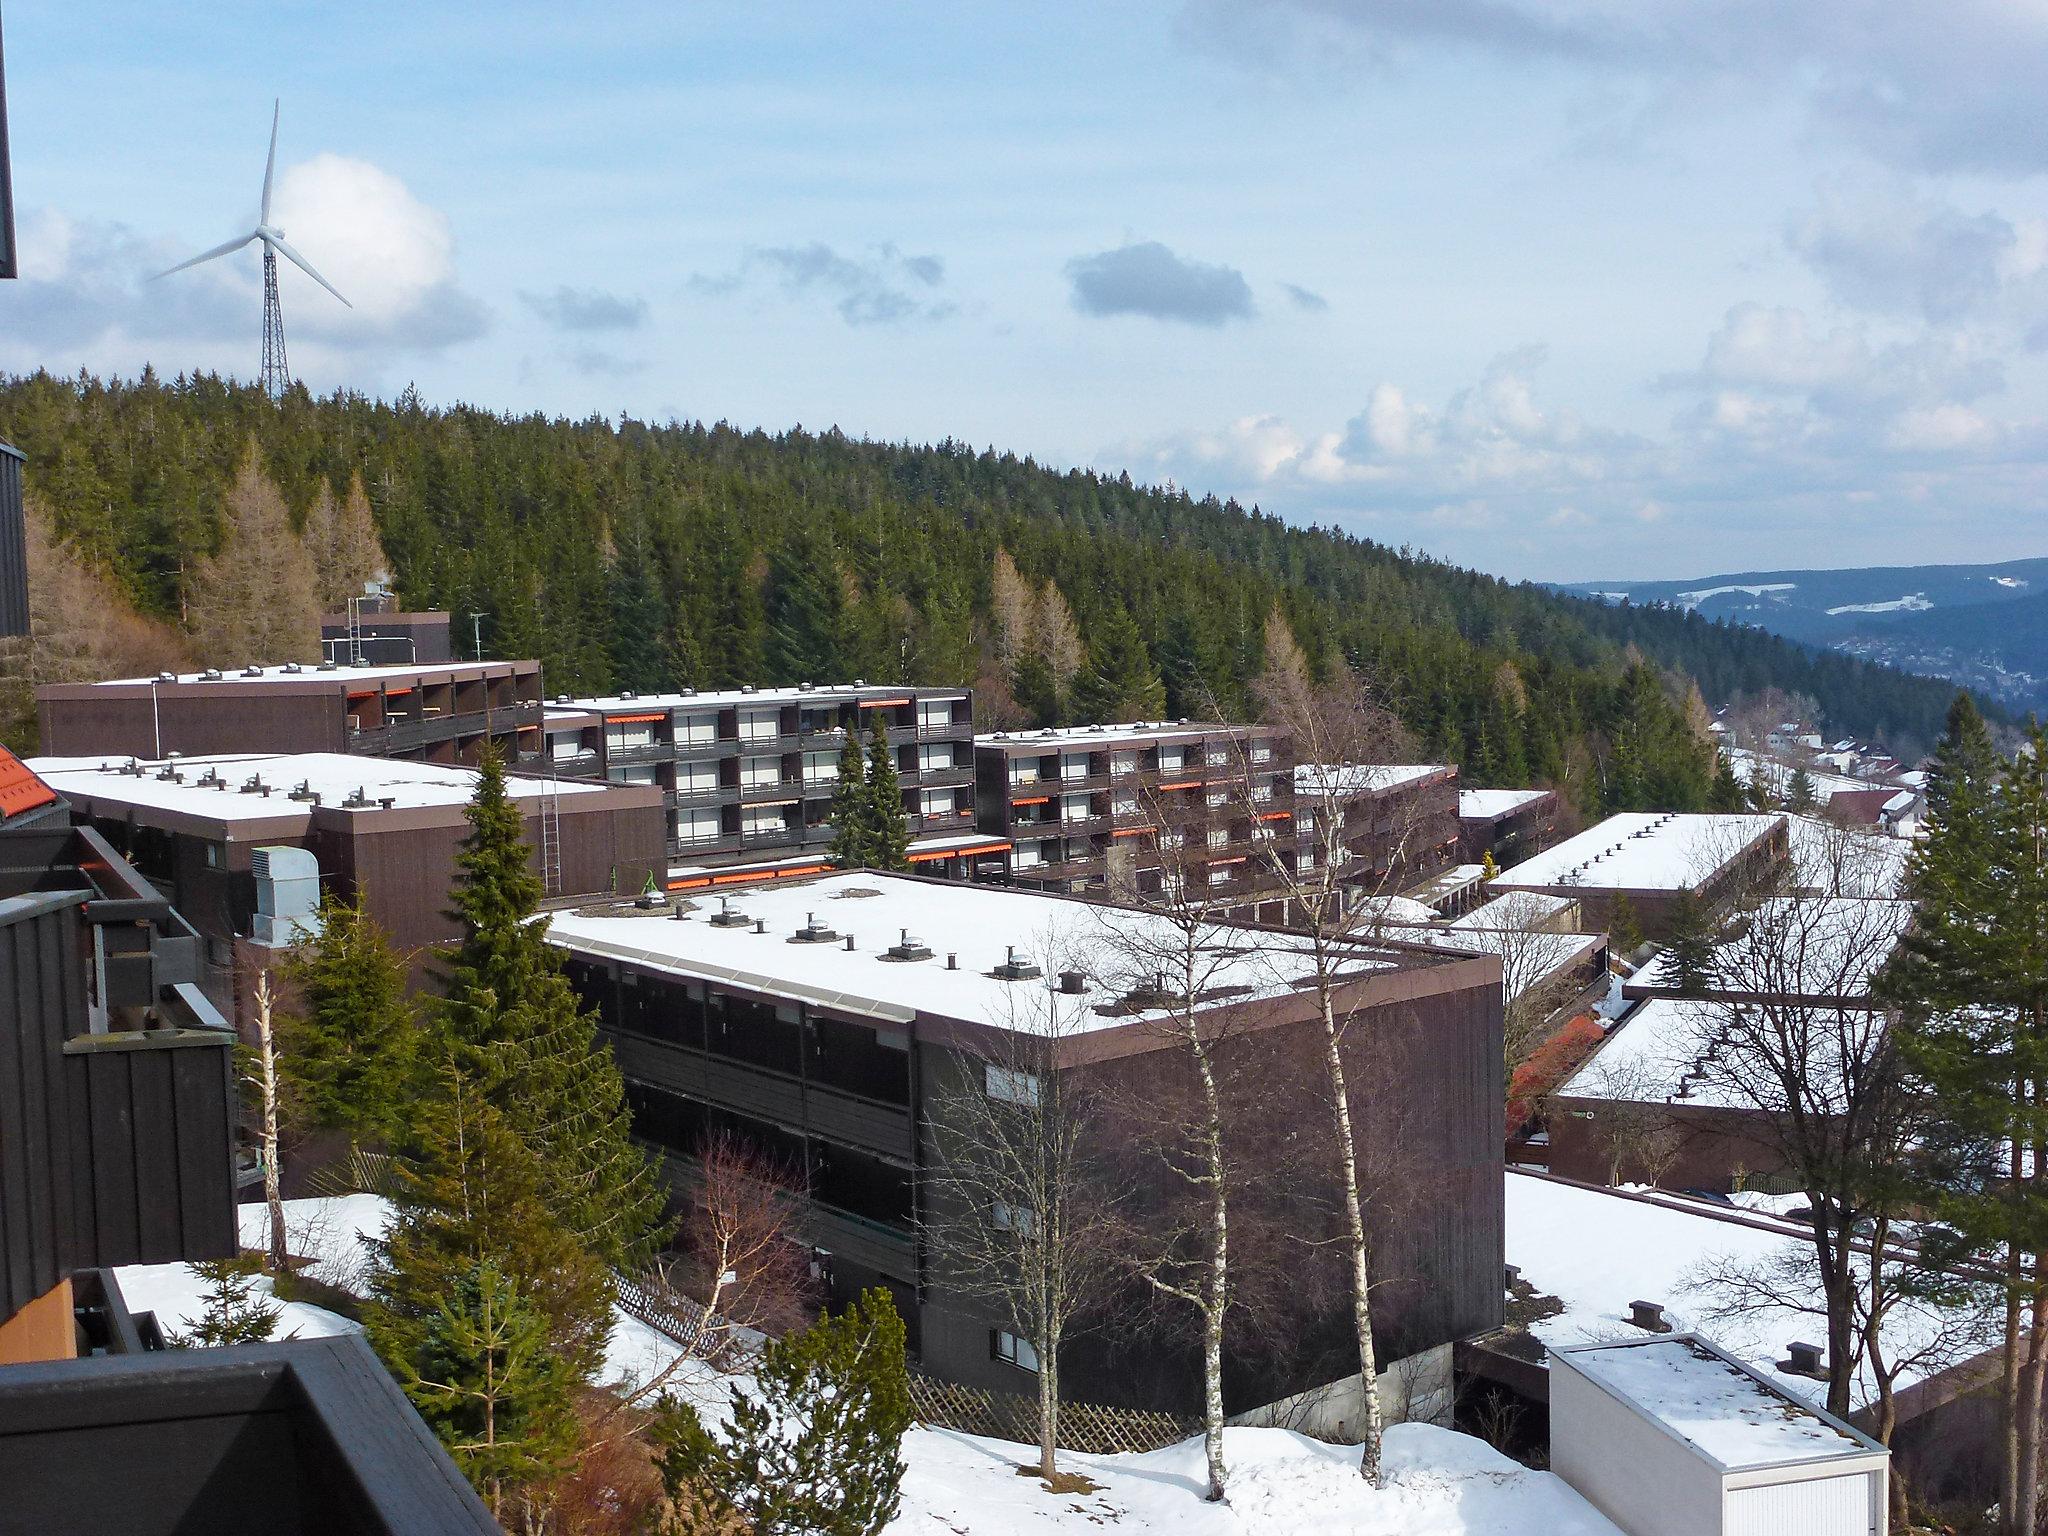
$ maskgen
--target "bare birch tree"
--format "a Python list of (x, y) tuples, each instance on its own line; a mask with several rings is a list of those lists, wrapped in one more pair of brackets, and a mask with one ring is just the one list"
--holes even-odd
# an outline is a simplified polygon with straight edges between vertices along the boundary
[(289, 1265), (288, 1241), (281, 1189), (279, 1114), (280, 1087), (274, 1018), (274, 987), (272, 967), (260, 961), (256, 964), (250, 992), (250, 1026), (255, 1042), (247, 1048), (244, 1081), (256, 1095), (259, 1118), (259, 1132), (268, 1223), (267, 1267), (279, 1275), (287, 1272)]
[(986, 1307), (1006, 1326), (1014, 1348), (1011, 1363), (1036, 1374), (1040, 1475), (1056, 1479), (1060, 1397), (1060, 1356), (1071, 1326), (1109, 1298), (1118, 1280), (1119, 1190), (1103, 1186), (1096, 1154), (1103, 1107), (1085, 1074), (1060, 1066), (1061, 1045), (1091, 1028), (1087, 997), (1058, 990), (1051, 978), (1083, 962), (1072, 933), (1048, 932), (1029, 955), (1015, 951), (1000, 1016), (952, 1057), (943, 1086), (926, 1102), (934, 1155), (925, 1187), (923, 1224), (935, 1271), (945, 1284)]

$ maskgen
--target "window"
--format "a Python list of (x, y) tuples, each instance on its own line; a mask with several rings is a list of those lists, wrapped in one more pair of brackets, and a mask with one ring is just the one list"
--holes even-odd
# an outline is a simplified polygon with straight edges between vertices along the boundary
[(1186, 764), (1186, 750), (1180, 746), (1161, 746), (1158, 750), (1158, 767), (1163, 772), (1180, 771)]
[(676, 740), (688, 744), (710, 744), (717, 739), (717, 717), (715, 713), (703, 712), (677, 717), (674, 728)]
[(780, 734), (780, 709), (756, 710), (741, 711), (739, 718), (739, 736), (742, 741), (754, 741), (772, 739)]
[(716, 840), (720, 834), (720, 817), (717, 809), (700, 809), (678, 812), (675, 820), (676, 836), (679, 842), (686, 844), (702, 843)]
[(952, 726), (954, 719), (954, 699), (940, 700), (920, 700), (918, 704), (918, 725), (922, 731)]
[(771, 756), (743, 757), (741, 764), (741, 782), (745, 785), (772, 785), (782, 782), (781, 759)]
[(1314, 812), (1309, 810), (1301, 810), (1296, 813), (1295, 824), (1298, 831), (1304, 836), (1313, 834), (1316, 827), (1316, 821)]
[(948, 789), (922, 791), (920, 795), (920, 809), (922, 814), (928, 817), (951, 818), (957, 809), (956, 791)]
[(224, 850), (221, 844), (209, 842), (205, 845), (205, 867), (212, 869), (218, 869), (224, 866)]
[(1205, 762), (1210, 767), (1227, 766), (1230, 760), (1228, 747), (1210, 747), (1205, 754)]
[(742, 814), (742, 832), (751, 835), (783, 831), (790, 829), (784, 807), (754, 807), (745, 809)]
[(955, 743), (947, 742), (921, 747), (919, 753), (919, 770), (925, 772), (944, 771), (956, 767)]
[(1062, 780), (1078, 780), (1087, 778), (1089, 770), (1089, 761), (1086, 754), (1066, 754), (1059, 759), (1059, 770)]
[(1036, 1234), (1036, 1212), (1028, 1208), (1016, 1206), (997, 1200), (991, 1208), (991, 1222), (996, 1229), (1015, 1233), (1019, 1236), (1028, 1239)]
[(1229, 840), (1228, 830), (1224, 828), (1217, 828), (1211, 827), (1206, 834), (1206, 843), (1209, 848), (1214, 849), (1225, 847)]
[(718, 770), (715, 762), (696, 761), (679, 763), (676, 768), (676, 788), (679, 794), (692, 794), (709, 793), (718, 787)]
[(1250, 750), (1250, 761), (1255, 764), (1263, 764), (1269, 762), (1272, 757), (1272, 750), (1269, 744), (1261, 743), (1255, 743)]
[(1225, 805), (1228, 800), (1228, 790), (1221, 788), (1209, 788), (1206, 797), (1206, 804), (1210, 807), (1217, 807)]
[(1013, 857), (1014, 867), (1021, 869), (1036, 867), (1044, 862), (1042, 844), (1034, 842), (1016, 844)]
[(606, 740), (608, 749), (612, 751), (631, 750), (648, 747), (655, 743), (652, 722), (608, 722), (606, 726)]
[(1028, 1341), (1006, 1330), (992, 1330), (992, 1357), (1035, 1374), (1039, 1369), (1039, 1358), (1035, 1347)]
[(1230, 866), (1212, 868), (1207, 871), (1207, 884), (1212, 888), (1219, 887), (1229, 884), (1233, 876), (1234, 871)]
[(1299, 854), (1296, 861), (1296, 869), (1304, 873), (1312, 871), (1316, 868), (1317, 861), (1314, 851), (1304, 849)]
[(1158, 846), (1163, 850), (1176, 850), (1182, 848), (1185, 842), (1185, 834), (1179, 830), (1161, 830), (1158, 834)]
[(1112, 776), (1124, 776), (1135, 772), (1137, 767), (1137, 752), (1129, 750), (1114, 752), (1110, 759), (1110, 771)]
[(630, 785), (651, 785), (657, 783), (657, 769), (652, 765), (630, 765), (610, 768), (607, 774), (608, 779), (614, 783)]
[(1071, 822), (1088, 820), (1092, 814), (1090, 798), (1086, 795), (1069, 795), (1062, 797), (1061, 814), (1063, 821)]
[(839, 776), (839, 754), (828, 751), (816, 751), (803, 753), (803, 779), (808, 784), (824, 784), (837, 783)]
[(1136, 797), (1128, 793), (1119, 793), (1114, 798), (1112, 804), (1113, 813), (1118, 817), (1136, 815), (1139, 807)]
[(985, 1063), (985, 1091), (988, 1097), (1003, 1102), (1032, 1107), (1039, 1105), (1041, 1084), (1036, 1074), (1001, 1067), (991, 1063)]
[(1010, 783), (1014, 786), (1031, 786), (1039, 783), (1041, 771), (1039, 759), (1031, 758), (1012, 762), (1010, 770)]
[(1260, 802), (1269, 802), (1273, 800), (1275, 795), (1275, 786), (1273, 781), (1268, 780), (1260, 782), (1253, 787), (1253, 800)]
[(582, 750), (581, 734), (576, 731), (550, 732), (548, 738), (550, 756), (557, 761), (575, 758)]

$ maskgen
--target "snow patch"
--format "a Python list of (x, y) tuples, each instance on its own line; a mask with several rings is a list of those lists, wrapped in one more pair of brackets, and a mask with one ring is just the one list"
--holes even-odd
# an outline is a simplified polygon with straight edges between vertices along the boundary
[(1913, 612), (1929, 610), (1935, 606), (1923, 593), (1915, 593), (1891, 600), (1870, 603), (1841, 605), (1829, 608), (1825, 611), (1831, 616), (1854, 613), (1881, 613), (1907, 611)]
[(2027, 587), (2029, 583), (2026, 579), (2008, 576), (1996, 576), (1987, 578), (1993, 583), (2009, 589), (2015, 589)]
[(1740, 593), (1759, 598), (1767, 594), (1796, 590), (1797, 583), (1783, 582), (1779, 583), (1727, 584), (1675, 593), (1670, 601), (1675, 605), (1687, 609), (1694, 609), (1707, 600), (1717, 596)]

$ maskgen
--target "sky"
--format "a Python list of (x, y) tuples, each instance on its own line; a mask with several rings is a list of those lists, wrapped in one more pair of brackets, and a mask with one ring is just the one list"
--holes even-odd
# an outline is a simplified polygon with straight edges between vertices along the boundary
[(254, 225), (273, 98), (283, 99), (274, 223), (354, 308), (288, 267), (280, 285), (292, 367), (308, 386), (556, 414), (828, 428), (890, 441), (954, 439), (1218, 495), (1519, 579), (1636, 580), (1777, 567), (1995, 560), (2048, 554), (2048, 6), (2040, 0), (1171, 0), (1098, 5), (490, 4), (2, 0), (23, 280), (0, 284), (0, 371), (258, 371), (261, 265), (253, 249), (155, 282), (149, 275)]

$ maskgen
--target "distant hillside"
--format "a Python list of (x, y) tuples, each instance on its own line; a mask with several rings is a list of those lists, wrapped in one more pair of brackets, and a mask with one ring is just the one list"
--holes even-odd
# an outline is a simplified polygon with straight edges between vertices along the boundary
[(1797, 640), (1957, 682), (2019, 708), (2048, 706), (2048, 557), (1995, 564), (1885, 567), (1855, 569), (1746, 571), (1677, 581), (1628, 582), (1604, 581), (1559, 585), (1558, 590), (1621, 605), (1662, 605), (1716, 620), (1759, 627)]
[[(1612, 607), (1494, 578), (1243, 507), (959, 444), (892, 445), (799, 430), (773, 435), (691, 423), (553, 419), (349, 396), (267, 402), (255, 390), (207, 376), (106, 383), (39, 376), (0, 380), (0, 431), (29, 455), (27, 485), (74, 556), (143, 616), (203, 636), (236, 631), (217, 611), (201, 632), (198, 583), (235, 566), (227, 490), (250, 445), (309, 549), (311, 526), (362, 503), (406, 599), (480, 617), (489, 654), (540, 656), (552, 686), (571, 691), (868, 677), (976, 684), (987, 722), (1025, 723), (1248, 710), (1275, 613), (1314, 669), (1343, 657), (1378, 678), (1425, 753), (1460, 763), (1478, 783), (1561, 782), (1588, 808), (1687, 807), (1703, 798), (1711, 765), (1686, 717), (1685, 691), (1630, 663), (1635, 654), (1697, 680), (1712, 702), (1773, 685), (1816, 697), (1831, 728), (1918, 749), (1938, 735), (1949, 688), (1668, 608)], [(265, 553), (288, 574), (294, 555), (273, 532)]]

